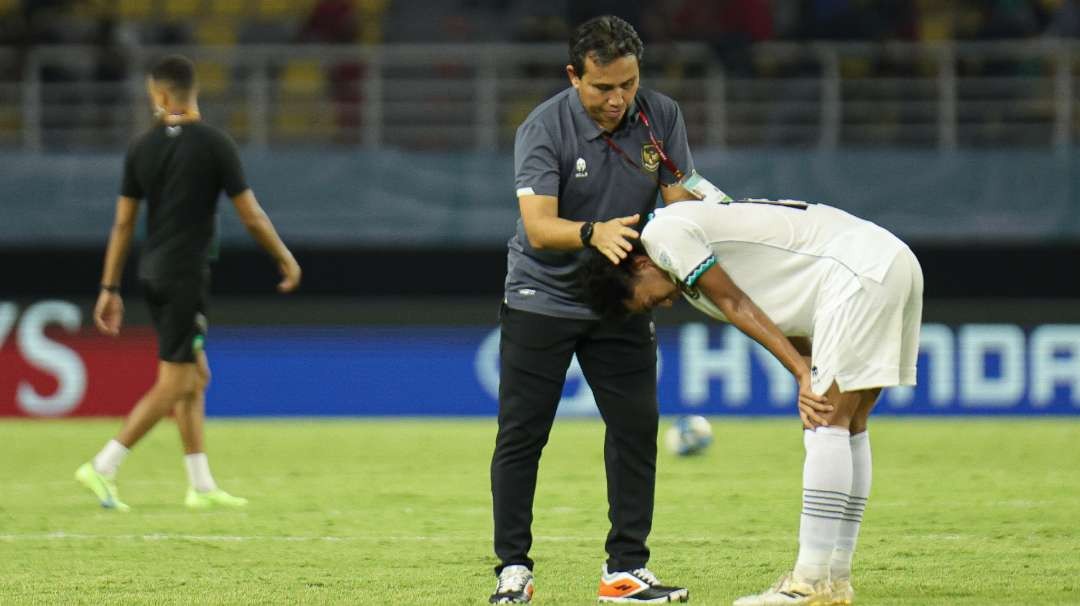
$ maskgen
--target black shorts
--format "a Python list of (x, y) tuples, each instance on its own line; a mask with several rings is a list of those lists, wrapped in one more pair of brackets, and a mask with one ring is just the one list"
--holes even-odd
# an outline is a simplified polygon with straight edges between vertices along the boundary
[(164, 280), (143, 280), (142, 285), (158, 339), (160, 361), (187, 363), (195, 362), (197, 352), (202, 350), (207, 331), (206, 306), (209, 288), (209, 272), (201, 276), (183, 277)]

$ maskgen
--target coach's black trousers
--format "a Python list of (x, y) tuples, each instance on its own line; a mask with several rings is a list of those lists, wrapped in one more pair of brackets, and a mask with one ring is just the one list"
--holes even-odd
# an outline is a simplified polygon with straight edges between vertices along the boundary
[(585, 377), (594, 394), (606, 427), (604, 448), (610, 528), (606, 543), (609, 571), (629, 570), (646, 565), (650, 554), (645, 542), (651, 529), (654, 499), (658, 411), (656, 395), (656, 342), (651, 316), (639, 315), (620, 322), (603, 320), (593, 321), (550, 317), (504, 307), (501, 314), (500, 376), (498, 430), (491, 469), (494, 522), (494, 548), (500, 562), (496, 574), (506, 565), (523, 564), (532, 569), (533, 563), (528, 555), (532, 542), (532, 510), (540, 456), (550, 432), (572, 355), (576, 353)]

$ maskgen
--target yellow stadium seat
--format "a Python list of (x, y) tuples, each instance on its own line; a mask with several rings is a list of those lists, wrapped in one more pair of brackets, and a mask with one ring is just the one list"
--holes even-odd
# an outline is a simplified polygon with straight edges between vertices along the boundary
[(230, 46), (236, 44), (236, 24), (229, 19), (219, 17), (215, 19), (205, 19), (198, 22), (195, 31), (195, 39), (200, 45), (219, 46)]
[(843, 78), (848, 79), (865, 78), (871, 75), (873, 70), (873, 66), (871, 62), (865, 58), (861, 57), (842, 57), (840, 60), (840, 72)]
[[(113, 2), (109, 0), (84, 0), (73, 5), (72, 10), (73, 14), (80, 17), (99, 18), (113, 16), (114, 12)], [(8, 12), (18, 4), (18, 0), (0, 0), (0, 15)]]
[(237, 138), (247, 138), (250, 134), (250, 118), (246, 107), (242, 106), (237, 106), (230, 113), (228, 121), (227, 128), (230, 134)]
[(331, 137), (335, 131), (335, 112), (330, 104), (322, 102), (292, 102), (279, 104), (275, 113), (273, 123), (273, 134), (275, 138), (314, 140), (319, 140)]
[(292, 96), (317, 96), (326, 89), (326, 77), (324, 67), (315, 61), (301, 60), (292, 60), (286, 64), (280, 78), (280, 89), (282, 93)]
[(122, 18), (137, 19), (144, 19), (150, 17), (153, 12), (153, 0), (119, 0), (117, 12), (118, 16)]
[(0, 107), (0, 133), (18, 134), (21, 126), (21, 115), (18, 107), (12, 106), (4, 105)]
[(389, 0), (359, 0), (357, 5), (360, 11), (365, 15), (380, 15), (384, 13), (388, 7)]
[(209, 8), (208, 12), (210, 15), (224, 17), (237, 17), (243, 15), (248, 5), (247, 0), (210, 0), (208, 3)]
[(229, 75), (228, 68), (223, 64), (212, 61), (203, 60), (196, 63), (196, 76), (200, 92), (204, 94), (213, 95), (222, 93), (228, 88), (229, 82)]
[(172, 19), (184, 19), (196, 16), (202, 14), (202, 0), (164, 0), (163, 8), (165, 17)]
[(304, 16), (310, 11), (312, 3), (304, 0), (256, 0), (258, 5), (259, 15), (270, 18), (284, 18)]

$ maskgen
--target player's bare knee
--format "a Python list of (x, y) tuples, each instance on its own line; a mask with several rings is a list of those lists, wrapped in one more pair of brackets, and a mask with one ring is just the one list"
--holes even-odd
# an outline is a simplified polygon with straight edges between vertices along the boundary
[(858, 392), (842, 392), (830, 390), (828, 397), (828, 403), (835, 408), (831, 411), (826, 412), (821, 415), (830, 426), (847, 428), (851, 425), (858, 412), (861, 399)]
[(849, 428), (850, 433), (853, 435), (867, 431), (869, 417), (881, 393), (881, 388), (873, 388), (875, 389), (862, 390), (860, 400), (856, 411), (852, 418)]

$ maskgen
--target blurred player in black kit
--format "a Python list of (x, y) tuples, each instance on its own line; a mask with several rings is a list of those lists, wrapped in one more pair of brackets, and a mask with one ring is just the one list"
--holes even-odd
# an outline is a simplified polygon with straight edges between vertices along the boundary
[(191, 508), (242, 507), (248, 502), (219, 488), (211, 475), (204, 447), (205, 390), (211, 377), (203, 347), (207, 329), (206, 308), (210, 275), (209, 263), (214, 255), (217, 199), (222, 190), (229, 196), (249, 234), (274, 258), (282, 278), (277, 289), (285, 294), (299, 287), (301, 268), (280, 238), (246, 182), (236, 144), (223, 132), (200, 121), (194, 64), (184, 56), (171, 55), (155, 63), (146, 82), (157, 123), (130, 146), (124, 163), (122, 187), (106, 252), (100, 292), (93, 314), (98, 331), (113, 337), (119, 333), (125, 309), (120, 294), (120, 279), (133, 236), (141, 198), (146, 200), (148, 211), (147, 231), (138, 271), (159, 343), (159, 363), (155, 384), (136, 404), (118, 433), (94, 458), (76, 470), (76, 479), (94, 493), (103, 507), (124, 511), (130, 509), (118, 497), (115, 481), (117, 469), (132, 447), (163, 417), (174, 412), (185, 453), (185, 463), (190, 485), (184, 504)]

